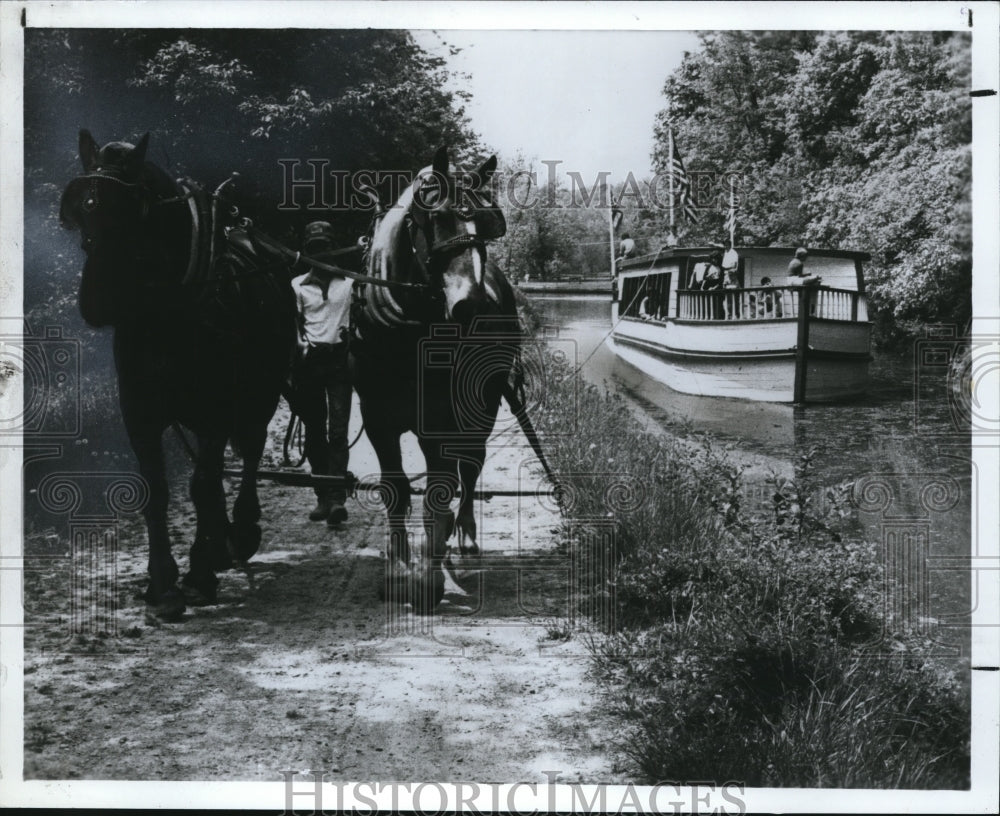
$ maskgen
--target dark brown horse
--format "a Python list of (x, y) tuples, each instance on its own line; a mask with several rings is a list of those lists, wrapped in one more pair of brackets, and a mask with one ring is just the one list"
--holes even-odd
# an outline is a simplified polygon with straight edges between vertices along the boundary
[[(185, 601), (210, 604), (216, 600), (217, 571), (253, 556), (260, 544), (260, 508), (256, 491), (256, 472), (294, 347), (294, 306), (286, 270), (263, 262), (246, 243), (243, 252), (221, 239), (212, 216), (218, 202), (189, 185), (181, 185), (145, 159), (148, 134), (135, 145), (115, 141), (100, 148), (87, 130), (82, 130), (79, 145), (84, 174), (70, 182), (63, 195), (61, 214), (63, 225), (81, 230), (86, 257), (79, 289), (80, 312), (89, 325), (114, 327), (113, 343), (123, 421), (141, 473), (149, 485), (149, 499), (144, 511), (149, 541), (149, 586), (145, 597), (160, 618), (177, 621), (185, 610)], [(197, 529), (181, 591), (167, 528), (168, 491), (162, 447), (163, 431), (176, 422), (197, 436), (197, 461), (189, 488), (197, 513)], [(230, 523), (222, 479), (225, 447), (229, 441), (243, 459), (243, 478)]]
[[(423, 523), (427, 541), (411, 590), (416, 589), (423, 609), (433, 608), (442, 597), (447, 540), (456, 533), (459, 555), (479, 554), (472, 494), (483, 465), (486, 443), (494, 428), (502, 394), (518, 354), (520, 333), (513, 292), (503, 273), (487, 259), (486, 242), (505, 234), (504, 217), (486, 189), (497, 164), (494, 156), (473, 174), (456, 172), (443, 148), (380, 221), (371, 240), (368, 274), (396, 285), (364, 287), (364, 302), (356, 316), (357, 339), (352, 344), (354, 378), (366, 431), (378, 457), (390, 530), (388, 549), (390, 569), (401, 575), (411, 574), (405, 520), (410, 508), (410, 484), (401, 464), (400, 437), (406, 431), (415, 433), (426, 461), (427, 485), (423, 508)], [(460, 495), (457, 517), (450, 503)]]

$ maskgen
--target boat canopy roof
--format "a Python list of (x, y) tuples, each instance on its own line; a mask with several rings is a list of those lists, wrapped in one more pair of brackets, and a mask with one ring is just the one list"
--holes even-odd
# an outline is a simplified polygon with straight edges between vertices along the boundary
[[(619, 270), (632, 269), (640, 267), (649, 267), (654, 264), (672, 259), (687, 258), (694, 256), (708, 256), (715, 252), (724, 252), (726, 248), (717, 246), (704, 246), (700, 247), (665, 247), (657, 252), (641, 255), (618, 263)], [(737, 247), (736, 251), (740, 256), (747, 257), (783, 256), (791, 260), (795, 255), (798, 246), (778, 247)], [(868, 261), (871, 257), (869, 253), (849, 250), (823, 249), (805, 246), (811, 257), (839, 258), (860, 261)]]

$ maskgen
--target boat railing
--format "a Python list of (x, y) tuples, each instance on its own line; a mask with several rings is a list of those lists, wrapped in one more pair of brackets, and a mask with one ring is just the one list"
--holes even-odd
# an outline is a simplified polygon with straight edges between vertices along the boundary
[(802, 302), (808, 302), (810, 318), (863, 322), (868, 322), (866, 295), (855, 291), (822, 286), (768, 286), (736, 289), (718, 289), (705, 291), (682, 290), (677, 293), (677, 319), (697, 321), (728, 320), (749, 321), (783, 319), (798, 319)]

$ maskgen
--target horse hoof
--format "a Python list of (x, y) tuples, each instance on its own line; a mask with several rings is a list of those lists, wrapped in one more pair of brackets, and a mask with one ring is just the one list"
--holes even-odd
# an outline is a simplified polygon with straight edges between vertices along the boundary
[(399, 578), (409, 578), (412, 574), (412, 567), (400, 558), (391, 559), (387, 569), (387, 576), (394, 579)]
[(481, 555), (481, 551), (475, 540), (470, 537), (465, 537), (470, 543), (466, 543), (462, 540), (459, 541), (459, 553), (462, 558), (479, 558)]
[(449, 552), (445, 560), (444, 565), (456, 583), (460, 584), (473, 578), (479, 574), (482, 568), (481, 552), (475, 546), (474, 551), (467, 549), (459, 553)]
[(231, 524), (231, 540), (236, 558), (240, 561), (247, 561), (258, 552), (262, 541), (262, 529), (256, 524), (240, 527)]
[(413, 577), (410, 588), (410, 600), (415, 610), (421, 614), (431, 614), (444, 597), (445, 581), (444, 574), (439, 570), (435, 570), (429, 575), (418, 575)]
[(150, 587), (146, 593), (146, 601), (152, 613), (158, 620), (169, 623), (180, 622), (186, 609), (184, 597), (180, 590), (175, 585), (156, 598)]
[(211, 557), (211, 561), (210, 565), (213, 573), (224, 572), (230, 569), (234, 566), (232, 558), (226, 548), (219, 548), (214, 551)]
[(381, 601), (399, 605), (409, 602), (411, 595), (411, 580), (408, 576), (397, 573), (387, 573), (384, 582), (380, 585), (378, 594)]
[(218, 579), (213, 575), (202, 578), (193, 577), (189, 572), (182, 580), (181, 589), (185, 600), (193, 606), (207, 606), (217, 604), (217, 589)]

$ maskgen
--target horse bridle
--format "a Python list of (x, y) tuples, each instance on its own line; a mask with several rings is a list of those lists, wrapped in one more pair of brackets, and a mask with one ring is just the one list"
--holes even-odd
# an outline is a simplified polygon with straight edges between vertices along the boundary
[[(155, 203), (148, 188), (140, 182), (130, 182), (111, 172), (99, 166), (93, 170), (74, 178), (67, 187), (64, 197), (79, 183), (86, 184), (87, 189), (80, 205), (83, 211), (87, 213), (92, 213), (101, 205), (99, 190), (100, 185), (107, 182), (122, 188), (130, 193), (139, 206), (139, 218), (144, 221), (147, 217), (151, 206)], [(96, 238), (83, 232), (81, 224), (81, 233), (83, 237), (83, 248), (88, 251), (93, 248)]]
[[(476, 233), (462, 233), (439, 241), (427, 242), (426, 227), (421, 226), (410, 213), (406, 216), (411, 245), (415, 256), (425, 275), (430, 280), (434, 279), (432, 274), (445, 259), (472, 249), (479, 251), (486, 261), (486, 241)], [(452, 207), (453, 214), (462, 222), (473, 222), (476, 216), (476, 208), (467, 204)], [(422, 200), (422, 185), (426, 179), (418, 179), (413, 195), (415, 205), (425, 207), (429, 213), (434, 208)], [(418, 249), (417, 235), (422, 237), (427, 250), (423, 257)], [(456, 193), (467, 195), (473, 191), (457, 185)]]

